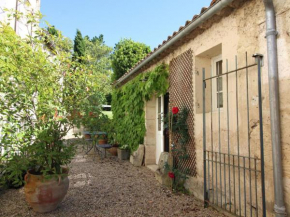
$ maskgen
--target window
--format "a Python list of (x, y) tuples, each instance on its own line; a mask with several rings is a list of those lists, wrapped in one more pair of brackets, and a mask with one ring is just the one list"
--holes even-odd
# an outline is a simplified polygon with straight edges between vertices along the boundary
[[(213, 84), (212, 88), (213, 92), (212, 91), (213, 97), (213, 107), (214, 111), (216, 108), (223, 108), (223, 77), (221, 76), (222, 77), (218, 77), (212, 80)], [(221, 55), (216, 57), (212, 58), (212, 76), (218, 76), (223, 74), (222, 64), (222, 62), (223, 64)]]
[[(217, 95), (217, 108), (223, 108), (223, 79), (222, 77), (218, 77), (216, 80), (217, 84), (216, 83), (217, 89), (216, 88), (217, 93), (216, 93)], [(216, 62), (216, 75), (222, 75), (222, 60)]]

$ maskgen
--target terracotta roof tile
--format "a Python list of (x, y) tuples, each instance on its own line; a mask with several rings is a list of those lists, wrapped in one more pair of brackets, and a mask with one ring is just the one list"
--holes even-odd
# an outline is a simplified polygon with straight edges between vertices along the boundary
[(180, 26), (179, 30), (180, 32), (183, 28), (184, 30), (184, 26)]
[(189, 20), (188, 19), (185, 23), (185, 27), (186, 26), (192, 22)]
[(204, 13), (208, 8), (207, 7), (203, 7), (201, 10), (200, 14)]
[(211, 4), (209, 5), (211, 6), (218, 2), (219, 1), (221, 0), (212, 0)]

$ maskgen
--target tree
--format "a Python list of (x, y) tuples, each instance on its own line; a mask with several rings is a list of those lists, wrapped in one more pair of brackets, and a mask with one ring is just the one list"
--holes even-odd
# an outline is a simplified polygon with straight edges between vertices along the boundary
[(106, 43), (104, 42), (104, 38), (103, 34), (100, 34), (98, 37), (96, 36), (93, 37), (91, 41), (94, 42), (99, 41), (101, 43)]
[(77, 31), (74, 41), (74, 50), (73, 59), (79, 61), (79, 62), (83, 62), (84, 61), (83, 58), (85, 55), (85, 43), (81, 33), (80, 30), (77, 29)]
[(57, 37), (59, 36), (58, 30), (54, 27), (56, 26), (50, 26), (46, 28), (48, 29), (46, 30), (50, 33), (49, 34), (53, 35)]
[(145, 45), (144, 43), (136, 42), (130, 39), (123, 39), (115, 45), (113, 54), (112, 55), (112, 61), (113, 75), (112, 79), (113, 81), (118, 79), (123, 75), (139, 61), (145, 57), (151, 50), (149, 46)]
[(101, 93), (107, 94), (111, 93), (111, 86), (110, 84), (112, 71), (111, 73), (111, 62), (110, 58), (112, 50), (112, 48), (104, 44), (103, 38), (103, 34), (98, 37), (94, 37), (90, 40), (89, 36), (85, 36), (84, 40), (86, 53), (85, 51), (86, 63), (86, 64), (92, 68), (92, 73), (97, 76), (100, 82), (103, 82), (101, 83), (102, 89)]

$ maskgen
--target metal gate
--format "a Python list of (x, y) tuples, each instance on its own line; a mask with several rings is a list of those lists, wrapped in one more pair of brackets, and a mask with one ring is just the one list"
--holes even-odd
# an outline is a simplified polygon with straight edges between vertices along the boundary
[(205, 207), (209, 205), (217, 206), (239, 216), (266, 216), (265, 197), (264, 164), (263, 135), (262, 100), (261, 75), (261, 68), (263, 59), (263, 55), (257, 54), (253, 55), (254, 59), (252, 64), (248, 64), (248, 56), (246, 53), (243, 65), (243, 67), (238, 68), (237, 55), (235, 58), (235, 69), (230, 71), (228, 60), (226, 60), (226, 72), (215, 75), (205, 76), (209, 74), (203, 67), (203, 143), (204, 177), (204, 203)]

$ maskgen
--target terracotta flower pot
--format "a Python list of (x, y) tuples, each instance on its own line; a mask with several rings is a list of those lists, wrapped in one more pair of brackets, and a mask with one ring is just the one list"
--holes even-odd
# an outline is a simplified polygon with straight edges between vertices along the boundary
[(108, 148), (108, 152), (113, 156), (117, 156), (117, 151), (118, 147), (113, 147), (109, 149)]
[(89, 134), (84, 134), (84, 138), (87, 139), (91, 139), (91, 135)]
[(25, 194), (26, 200), (35, 212), (43, 213), (52, 211), (52, 210), (56, 209), (65, 196), (69, 188), (68, 169), (63, 169), (65, 173), (57, 177), (54, 177), (49, 179), (45, 179), (43, 175), (34, 175), (30, 169), (25, 176), (25, 181), (26, 183), (24, 187)]
[(99, 145), (102, 145), (107, 144), (107, 139), (99, 139), (98, 142)]

